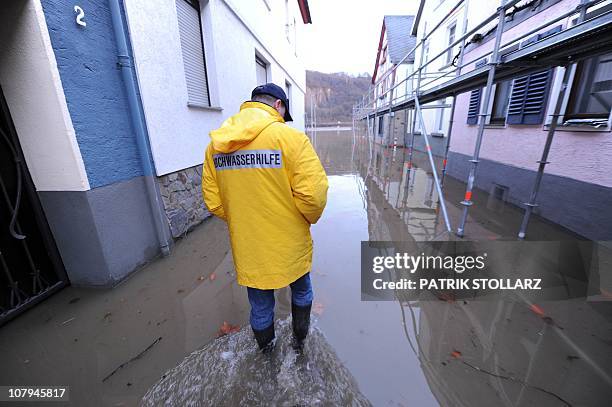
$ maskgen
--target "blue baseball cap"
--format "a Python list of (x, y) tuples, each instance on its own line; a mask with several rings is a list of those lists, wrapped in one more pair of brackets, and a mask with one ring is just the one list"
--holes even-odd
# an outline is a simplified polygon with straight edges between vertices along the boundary
[(255, 87), (252, 92), (251, 97), (253, 99), (255, 95), (262, 94), (266, 94), (281, 100), (285, 106), (285, 110), (284, 121), (293, 121), (289, 111), (289, 100), (285, 92), (282, 88), (277, 85), (273, 83), (266, 83), (266, 84)]

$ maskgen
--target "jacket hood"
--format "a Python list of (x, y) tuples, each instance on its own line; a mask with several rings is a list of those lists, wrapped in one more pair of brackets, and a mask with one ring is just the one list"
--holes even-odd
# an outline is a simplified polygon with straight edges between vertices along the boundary
[(284, 123), (282, 116), (272, 107), (260, 102), (248, 101), (242, 104), (240, 108), (240, 112), (224, 121), (220, 128), (209, 132), (211, 141), (215, 150), (224, 153), (229, 153), (237, 150), (247, 145), (259, 135), (266, 127), (275, 122), (279, 122)]

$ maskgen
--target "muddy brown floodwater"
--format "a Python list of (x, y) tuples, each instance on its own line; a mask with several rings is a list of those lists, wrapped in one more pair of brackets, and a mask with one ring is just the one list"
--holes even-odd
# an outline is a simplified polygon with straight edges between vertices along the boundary
[[(315, 293), (313, 330), (306, 345), (306, 358), (296, 359), (287, 345), (289, 333), (289, 292), (277, 291), (279, 345), (270, 359), (258, 354), (248, 326), (248, 304), (245, 289), (236, 285), (225, 223), (211, 218), (178, 242), (171, 256), (151, 263), (114, 289), (96, 290), (69, 287), (0, 329), (0, 384), (70, 385), (71, 405), (103, 406), (166, 405), (342, 405), (413, 406), (609, 406), (612, 399), (612, 304), (609, 297), (574, 298), (528, 305), (520, 301), (360, 301), (360, 242), (369, 240), (392, 241), (422, 241), (444, 237), (444, 226), (429, 164), (423, 154), (415, 151), (413, 170), (408, 177), (407, 151), (371, 145), (359, 132), (319, 130), (312, 140), (330, 178), (328, 205), (320, 222), (312, 228), (315, 250), (312, 276)], [(477, 240), (514, 240), (523, 211), (478, 191), (466, 227), (466, 238)], [(535, 240), (567, 241), (581, 238), (534, 215), (529, 226), (529, 238)], [(444, 182), (451, 223), (457, 224), (465, 184), (448, 176)], [(600, 280), (609, 282), (612, 268), (600, 268)], [(215, 340), (220, 330), (231, 333)]]

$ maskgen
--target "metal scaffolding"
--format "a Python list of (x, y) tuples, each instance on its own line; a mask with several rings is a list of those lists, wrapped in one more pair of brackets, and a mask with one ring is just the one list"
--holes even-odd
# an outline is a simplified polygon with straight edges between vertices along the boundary
[[(554, 67), (566, 67), (584, 59), (612, 51), (612, 10), (608, 7), (610, 0), (581, 1), (576, 8), (553, 18), (521, 35), (502, 42), (502, 37), (508, 16), (512, 16), (524, 0), (502, 1), (502, 5), (492, 14), (468, 31), (466, 25), (468, 9), (468, 0), (459, 0), (443, 18), (428, 32), (424, 31), (416, 45), (396, 64), (381, 76), (353, 110), (355, 120), (366, 120), (369, 138), (370, 120), (395, 112), (413, 110), (408, 169), (412, 172), (412, 154), (414, 147), (415, 126), (418, 118), (434, 178), (447, 231), (452, 231), (444, 197), (443, 183), (453, 127), (456, 95), (484, 87), (483, 107), (489, 106), (494, 84)], [(422, 105), (447, 98), (452, 97), (447, 142), (443, 159), (441, 180), (437, 174), (422, 110), (431, 107)], [(546, 140), (529, 201), (525, 203), (525, 212), (518, 236), (521, 240), (525, 237), (530, 216), (537, 205), (537, 198), (555, 131), (564, 94), (568, 85), (568, 73), (566, 69), (548, 129)], [(463, 4), (463, 34), (431, 59), (423, 61), (424, 50), (428, 41)], [(455, 234), (463, 238), (469, 209), (473, 204), (472, 195), (488, 113), (478, 114), (478, 128), (464, 199), (460, 202), (464, 209)], [(464, 52), (468, 39), (484, 28), (494, 25), (489, 32), (495, 32), (493, 50), (468, 61), (464, 61)], [(454, 58), (458, 61), (455, 68), (433, 74), (427, 72), (427, 67), (437, 60), (453, 52), (460, 45), (459, 55)], [(396, 71), (416, 50), (420, 50), (420, 64), (412, 73), (396, 84)], [(575, 24), (529, 44), (524, 43), (525, 38), (541, 33), (552, 25), (575, 16)], [(380, 94), (379, 85), (391, 75), (394, 83)], [(432, 108), (446, 108), (449, 106), (440, 104)], [(475, 65), (486, 58), (487, 63)], [(401, 93), (402, 85), (406, 91)]]

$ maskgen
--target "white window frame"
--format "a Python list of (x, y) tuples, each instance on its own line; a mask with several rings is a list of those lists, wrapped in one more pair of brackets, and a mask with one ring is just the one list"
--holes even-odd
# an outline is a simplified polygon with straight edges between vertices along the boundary
[[(211, 83), (206, 54), (207, 55), (204, 37), (203, 16), (202, 6), (199, 0), (194, 1), (196, 4), (188, 0), (175, 0), (175, 7), (179, 7), (177, 2), (186, 3), (188, 7), (194, 8), (198, 14), (198, 18), (199, 38), (202, 49), (202, 60), (204, 71), (204, 77), (206, 88), (206, 94), (208, 103), (204, 104), (192, 99), (192, 96), (187, 91), (187, 106), (208, 109), (219, 109), (213, 106), (213, 98), (211, 94)], [(183, 45), (183, 40), (180, 39), (181, 56), (184, 52)], [(185, 78), (188, 89), (189, 89), (189, 80), (185, 71)], [(181, 34), (180, 23), (177, 16), (177, 23), (179, 26), (179, 38)], [(185, 62), (183, 58), (183, 65), (185, 70)]]
[[(457, 20), (453, 21), (447, 25), (446, 36), (446, 47), (448, 48), (449, 47), (451, 43), (455, 42), (457, 38)], [(447, 50), (447, 54), (443, 57), (445, 58), (444, 63), (444, 67), (449, 67), (452, 63), (454, 51), (454, 49), (450, 49), (450, 50)], [(454, 32), (452, 42), (451, 39), (450, 34), (451, 28), (454, 28)], [(448, 51), (450, 51), (450, 60), (448, 60), (449, 55)]]
[(430, 67), (431, 69), (431, 65), (424, 66), (429, 62), (429, 58), (430, 48), (429, 50), (430, 45), (430, 41), (428, 39), (424, 44), (422, 48), (423, 56), (423, 63), (424, 67), (422, 72), (426, 74)]
[(287, 98), (288, 98), (289, 104), (288, 108), (290, 112), (294, 112), (293, 111), (292, 107), (293, 103), (292, 95), (293, 91), (291, 82), (287, 79), (285, 81), (285, 90)]
[[(481, 115), (486, 113), (485, 120), (485, 125), (489, 127), (496, 128), (505, 128), (508, 126), (505, 120), (503, 124), (491, 123), (492, 113), (493, 107), (495, 100), (496, 92), (497, 88), (497, 84), (493, 84), (491, 90), (491, 97), (489, 101), (489, 105), (487, 107), (486, 111), (483, 111), (483, 106), (481, 106)], [(514, 80), (510, 80), (510, 86), (508, 95), (510, 99), (514, 85)], [(507, 119), (507, 114), (509, 103), (506, 107), (506, 117)]]
[[(445, 128), (444, 117), (446, 112), (444, 107), (440, 107), (436, 109), (435, 120), (435, 131), (432, 131), (431, 135), (445, 135)], [(440, 99), (438, 102), (439, 105), (446, 105), (447, 100), (446, 99)]]
[[(608, 132), (612, 131), (612, 108), (608, 117), (607, 126), (604, 128), (590, 128), (586, 126), (574, 125), (565, 126), (559, 125), (564, 122), (571, 93), (574, 83), (577, 65), (577, 62), (569, 66), (570, 71), (568, 81), (567, 88), (564, 94), (560, 108), (556, 131), (587, 132)], [(549, 96), (549, 104), (546, 111), (546, 115), (542, 129), (547, 131), (552, 121), (552, 117), (561, 91), (562, 81), (566, 71), (566, 67), (557, 67), (554, 71), (553, 83), (551, 87), (551, 93)], [(576, 19), (572, 22), (567, 24), (573, 26), (577, 24)]]
[(264, 84), (270, 82), (270, 64), (268, 60), (262, 56), (261, 55), (260, 53), (256, 51), (255, 54), (255, 63), (256, 83), (257, 85), (261, 85), (259, 82), (258, 73), (259, 67), (262, 66), (265, 68), (265, 74), (266, 76)]

